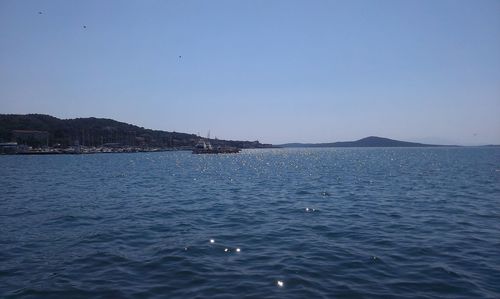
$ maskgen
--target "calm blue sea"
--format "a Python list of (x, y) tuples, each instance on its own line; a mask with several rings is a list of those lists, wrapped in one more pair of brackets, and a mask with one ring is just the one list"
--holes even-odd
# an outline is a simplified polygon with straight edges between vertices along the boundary
[(369, 149), (292, 149), (248, 150), (232, 155), (193, 155), (189, 152), (37, 156), (0, 156), (0, 298), (461, 298), (500, 298), (500, 148), (373, 148)]

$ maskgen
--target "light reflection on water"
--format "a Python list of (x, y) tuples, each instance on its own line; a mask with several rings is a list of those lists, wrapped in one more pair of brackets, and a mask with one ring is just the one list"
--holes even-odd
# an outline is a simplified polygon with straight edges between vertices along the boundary
[(500, 220), (500, 150), (495, 148), (380, 148), (376, 149), (290, 149), (246, 150), (236, 155), (195, 155), (185, 152), (59, 156), (0, 156), (0, 195), (0, 293), (8, 297), (78, 298), (99, 297), (164, 298), (217, 297), (306, 298), (310, 297), (373, 298), (495, 298), (499, 295), (500, 266)]

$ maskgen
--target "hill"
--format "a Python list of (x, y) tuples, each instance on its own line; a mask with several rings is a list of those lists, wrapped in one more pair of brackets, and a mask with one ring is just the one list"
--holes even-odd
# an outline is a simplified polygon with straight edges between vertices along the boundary
[(442, 145), (435, 145), (418, 143), (410, 142), (395, 140), (387, 138), (372, 136), (358, 140), (354, 141), (339, 142), (327, 143), (291, 143), (279, 145), (279, 146), (284, 147), (437, 147)]
[[(46, 145), (51, 146), (69, 146), (77, 143), (88, 146), (98, 146), (109, 143), (132, 146), (173, 147), (194, 146), (200, 137), (193, 134), (147, 129), (130, 124), (110, 119), (89, 117), (91, 118), (61, 119), (49, 115), (37, 114), (18, 115), (14, 114), (0, 114), (0, 142), (17, 141), (32, 146)], [(270, 147), (271, 145), (262, 144), (257, 141), (240, 141), (209, 139), (214, 146), (220, 145), (244, 148), (251, 148)]]

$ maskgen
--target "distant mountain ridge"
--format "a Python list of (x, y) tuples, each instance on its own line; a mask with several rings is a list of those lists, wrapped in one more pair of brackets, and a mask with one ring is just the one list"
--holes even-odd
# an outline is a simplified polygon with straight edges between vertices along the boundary
[[(34, 138), (22, 140), (31, 146), (52, 145), (68, 146), (73, 145), (77, 142), (82, 145), (91, 146), (97, 146), (108, 143), (114, 143), (122, 145), (164, 147), (162, 148), (194, 146), (201, 137), (193, 134), (147, 129), (134, 125), (110, 119), (89, 117), (91, 118), (61, 119), (49, 115), (37, 114), (20, 115), (16, 114), (0, 114), (0, 142), (7, 142), (16, 141), (16, 134), (24, 132), (29, 136), (29, 131), (42, 131), (47, 138)], [(242, 148), (250, 148), (271, 147), (271, 145), (262, 144), (257, 141), (242, 141), (209, 139), (213, 146), (230, 146)]]
[(290, 143), (279, 145), (281, 147), (435, 147), (448, 146), (446, 145), (437, 145), (418, 143), (403, 141), (380, 137), (374, 136), (371, 136), (354, 141), (335, 142), (329, 143)]

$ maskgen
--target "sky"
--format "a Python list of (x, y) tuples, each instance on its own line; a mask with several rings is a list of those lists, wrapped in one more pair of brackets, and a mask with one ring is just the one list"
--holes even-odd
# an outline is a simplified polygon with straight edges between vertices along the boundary
[(219, 139), (252, 140), (276, 144), (291, 142), (326, 142), (354, 140), (369, 136), (379, 136), (410, 141), (465, 145), (500, 144), (500, 0), (456, 0), (340, 1), (248, 0), (110, 1), (0, 0), (0, 113), (28, 114), (35, 113), (49, 114), (60, 118), (95, 117), (110, 118), (148, 128), (206, 135), (208, 131)]

